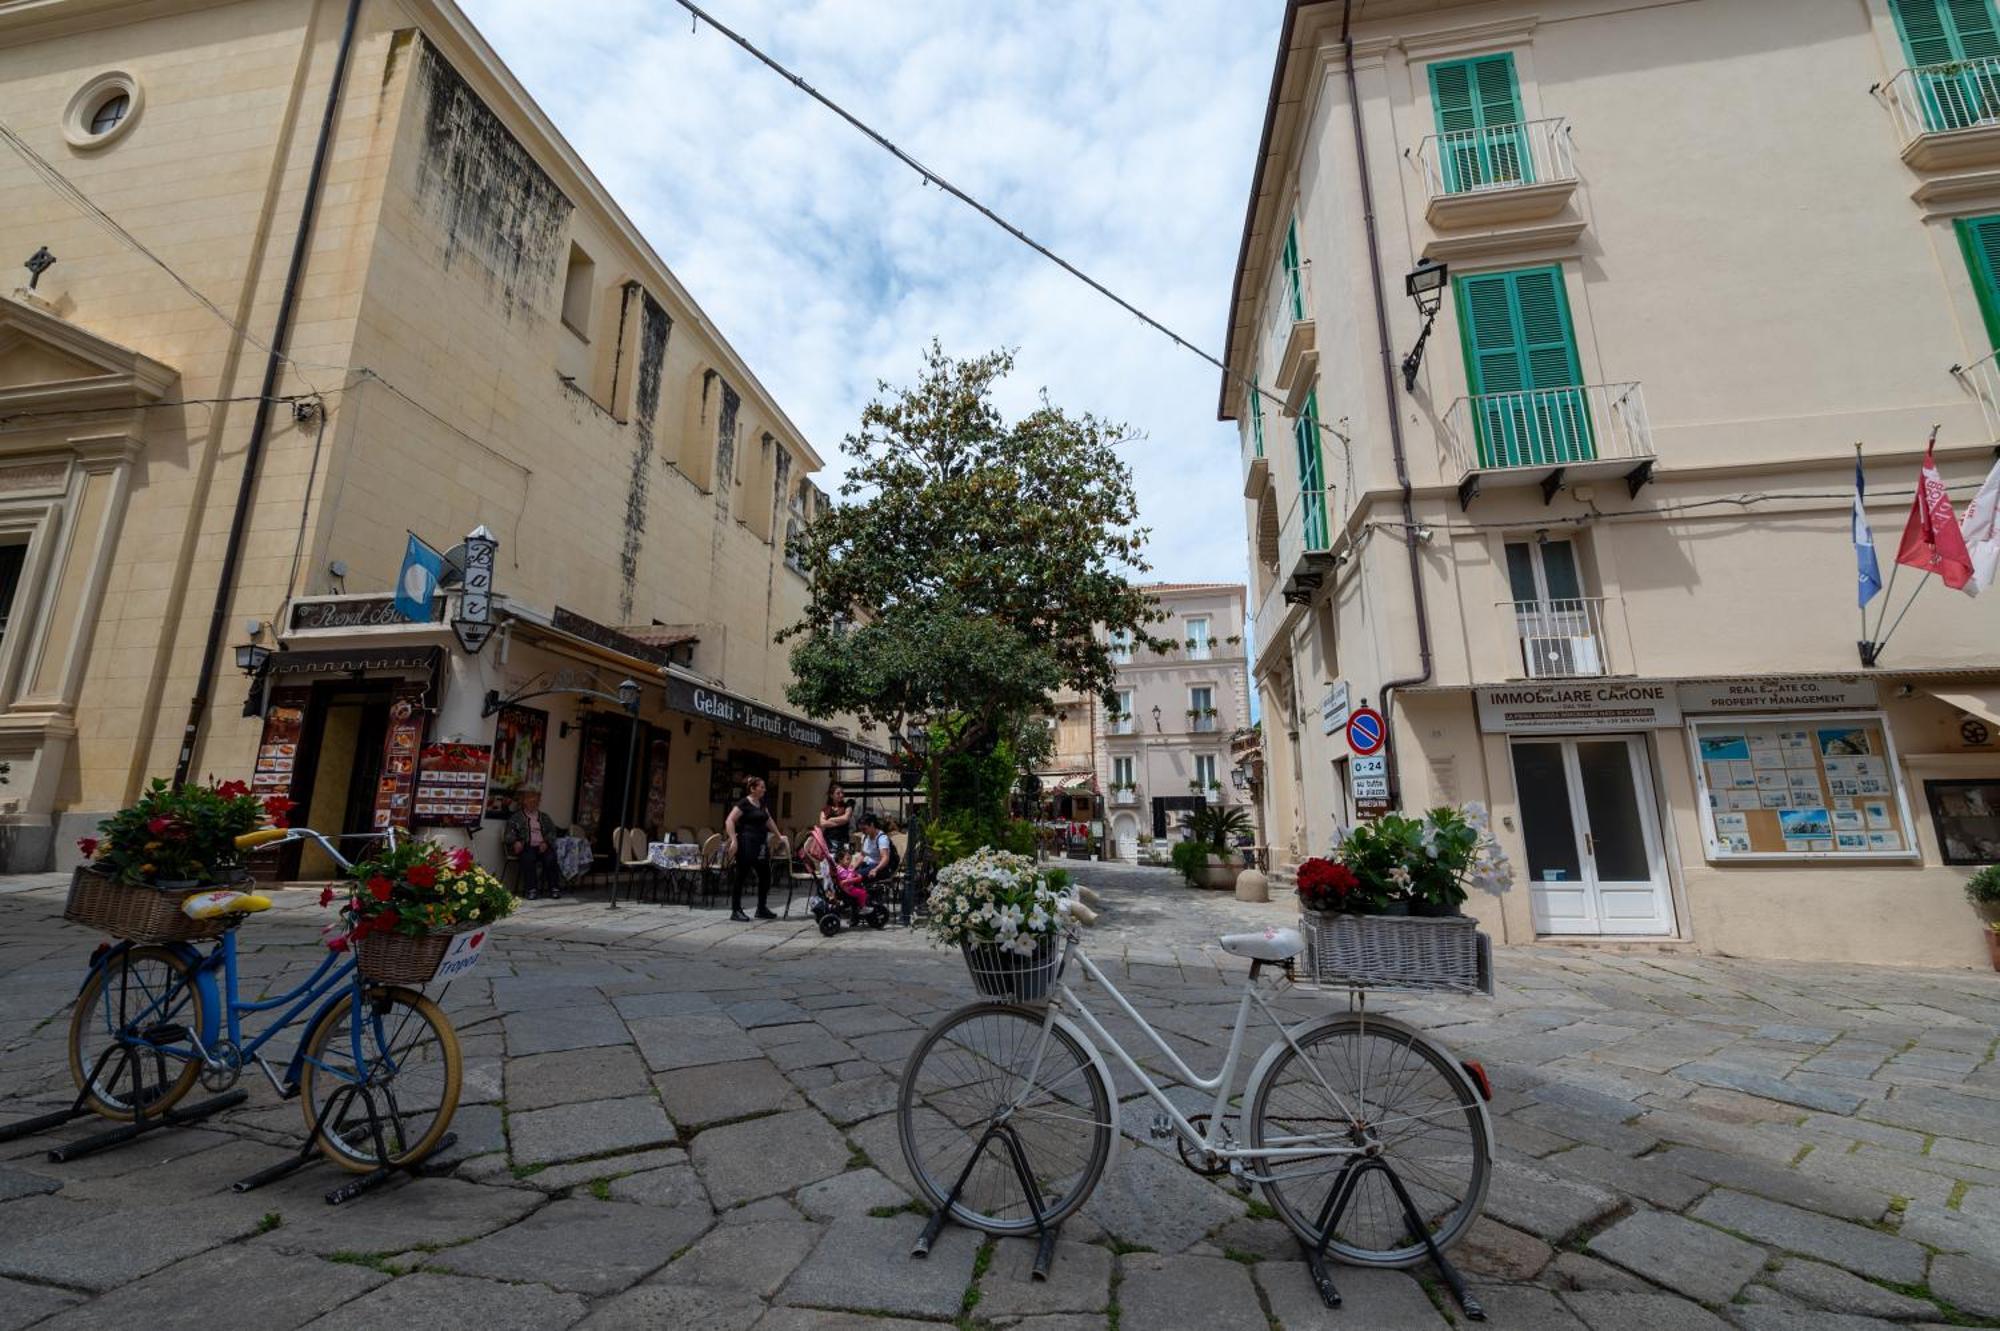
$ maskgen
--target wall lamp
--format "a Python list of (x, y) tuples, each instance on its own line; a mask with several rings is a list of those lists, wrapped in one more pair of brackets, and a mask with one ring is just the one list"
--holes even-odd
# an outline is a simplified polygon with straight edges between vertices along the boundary
[(234, 650), (237, 667), (246, 675), (254, 677), (259, 674), (272, 654), (272, 648), (253, 642), (237, 646)]
[(1414, 392), (1425, 348), (1442, 301), (1442, 296), (1448, 275), (1448, 265), (1426, 257), (1406, 277), (1406, 290), (1424, 319), (1424, 324), (1417, 342), (1403, 360), (1402, 369), (1406, 391)]
[(1155, 724), (1156, 732), (1161, 731), (1162, 715), (1162, 708), (1158, 705), (1151, 707), (1151, 714)]

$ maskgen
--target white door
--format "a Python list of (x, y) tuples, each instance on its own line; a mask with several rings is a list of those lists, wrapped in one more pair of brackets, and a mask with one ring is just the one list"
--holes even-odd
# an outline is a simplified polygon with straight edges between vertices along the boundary
[(1138, 856), (1138, 824), (1136, 819), (1128, 814), (1120, 814), (1115, 819), (1113, 824), (1117, 857), (1122, 861), (1136, 863)]
[(1673, 933), (1672, 907), (1644, 740), (1641, 736), (1611, 735), (1583, 737), (1518, 739), (1512, 748), (1534, 928), (1541, 934), (1659, 935)]

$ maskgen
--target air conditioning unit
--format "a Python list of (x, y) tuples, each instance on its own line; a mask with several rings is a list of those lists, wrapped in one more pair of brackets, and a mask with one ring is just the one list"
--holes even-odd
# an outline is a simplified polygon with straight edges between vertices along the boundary
[(1524, 640), (1527, 673), (1530, 678), (1558, 678), (1600, 675), (1604, 672), (1598, 643), (1595, 636), (1560, 636), (1556, 637), (1529, 637)]

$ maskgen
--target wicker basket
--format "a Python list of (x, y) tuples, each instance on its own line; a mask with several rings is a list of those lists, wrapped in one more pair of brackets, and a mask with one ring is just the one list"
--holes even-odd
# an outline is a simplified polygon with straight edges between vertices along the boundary
[(1366, 916), (1302, 911), (1300, 928), (1307, 942), (1306, 973), (1312, 980), (1324, 985), (1357, 988), (1388, 988), (1492, 992), (1490, 946), (1471, 917), (1412, 917)]
[(358, 970), (364, 977), (380, 983), (419, 986), (426, 984), (433, 978), (457, 934), (487, 927), (479, 924), (463, 923), (439, 928), (417, 937), (399, 934), (368, 934), (354, 943)]
[(215, 889), (207, 884), (192, 890), (125, 885), (82, 865), (75, 869), (64, 912), (64, 918), (133, 943), (195, 942), (221, 936), (231, 920), (227, 915), (203, 920), (190, 919), (180, 908), (188, 896)]
[(1025, 957), (1007, 950), (994, 943), (962, 944), (962, 953), (977, 992), (983, 997), (1019, 1003), (1047, 1002), (1065, 956), (1061, 939), (1053, 934), (1040, 937), (1034, 954)]

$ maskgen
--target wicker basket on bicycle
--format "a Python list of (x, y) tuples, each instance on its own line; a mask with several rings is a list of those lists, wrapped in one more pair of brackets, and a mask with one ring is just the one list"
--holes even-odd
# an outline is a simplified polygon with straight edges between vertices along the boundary
[(147, 944), (199, 941), (219, 937), (230, 921), (226, 916), (198, 920), (189, 918), (181, 908), (188, 896), (215, 889), (208, 884), (128, 885), (85, 866), (75, 868), (63, 914), (66, 919), (129, 942)]
[(358, 969), (364, 977), (379, 983), (421, 987), (431, 981), (457, 935), (488, 927), (483, 924), (466, 922), (437, 927), (422, 935), (412, 936), (389, 932), (372, 932), (356, 938), (353, 944)]
[(1307, 943), (1304, 978), (1328, 987), (1414, 989), (1492, 993), (1491, 943), (1470, 916), (1412, 917), (1301, 911), (1301, 930)]

